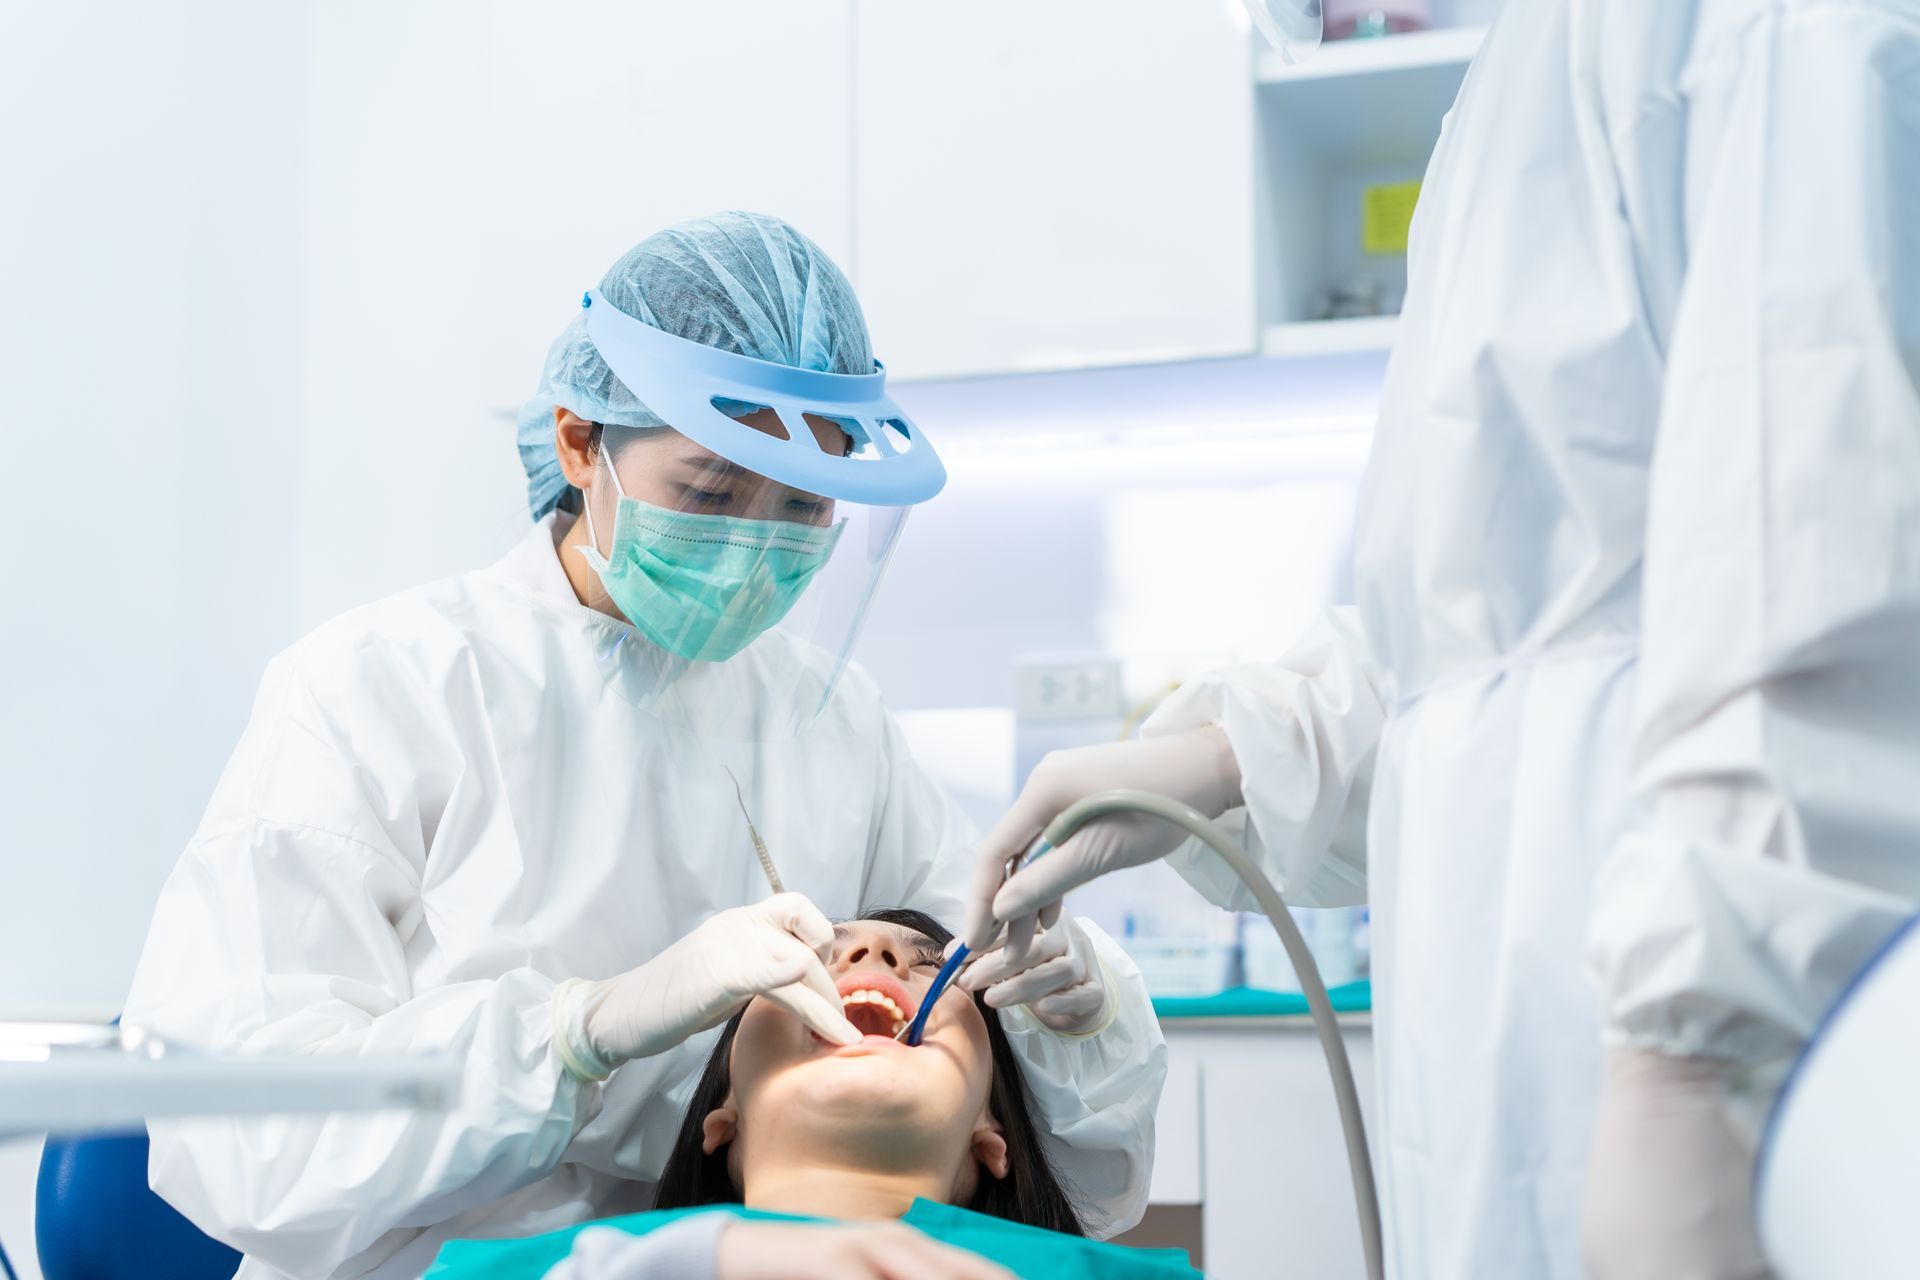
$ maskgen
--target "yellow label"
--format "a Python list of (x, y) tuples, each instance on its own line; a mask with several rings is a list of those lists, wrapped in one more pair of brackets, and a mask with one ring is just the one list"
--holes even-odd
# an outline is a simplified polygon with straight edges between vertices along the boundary
[(1366, 187), (1363, 193), (1363, 215), (1362, 246), (1365, 253), (1381, 255), (1405, 254), (1407, 250), (1409, 229), (1421, 188), (1420, 181)]

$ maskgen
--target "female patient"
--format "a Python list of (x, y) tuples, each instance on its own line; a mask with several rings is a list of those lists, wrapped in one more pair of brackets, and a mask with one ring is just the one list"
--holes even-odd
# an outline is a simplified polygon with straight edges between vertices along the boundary
[(888, 909), (837, 927), (831, 970), (849, 1017), (868, 1036), (859, 1044), (837, 1049), (768, 1000), (754, 999), (727, 1024), (695, 1089), (659, 1187), (656, 1211), (512, 1242), (453, 1242), (428, 1274), (434, 1280), (473, 1276), (613, 1280), (661, 1275), (746, 1280), (780, 1277), (947, 1277), (982, 1280), (1008, 1276), (1182, 1277), (1195, 1275), (1178, 1253), (1144, 1252), (1086, 1240), (1073, 1202), (1043, 1153), (1017, 1063), (994, 1010), (955, 989), (936, 1004), (918, 1049), (890, 1038), (914, 1015), (952, 935), (920, 911)]

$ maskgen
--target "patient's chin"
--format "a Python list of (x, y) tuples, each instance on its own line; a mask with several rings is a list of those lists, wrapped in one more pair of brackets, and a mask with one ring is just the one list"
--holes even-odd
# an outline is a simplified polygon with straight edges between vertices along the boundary
[(891, 1055), (876, 1054), (867, 1056), (822, 1057), (789, 1070), (767, 1085), (759, 1104), (794, 1109), (796, 1113), (836, 1124), (895, 1131), (948, 1126), (959, 1103), (951, 1083), (911, 1069)]

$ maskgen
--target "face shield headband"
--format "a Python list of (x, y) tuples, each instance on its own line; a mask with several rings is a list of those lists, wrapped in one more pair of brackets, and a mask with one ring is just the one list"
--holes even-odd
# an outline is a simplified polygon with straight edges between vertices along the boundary
[[(653, 414), (704, 448), (740, 466), (789, 487), (837, 499), (885, 507), (908, 507), (934, 497), (945, 484), (945, 466), (911, 419), (887, 394), (884, 369), (868, 375), (834, 374), (794, 368), (720, 350), (666, 333), (630, 316), (608, 303), (595, 289), (583, 296), (589, 337), (612, 372)], [(851, 448), (841, 455), (823, 451), (806, 416), (830, 420), (851, 438)], [(760, 407), (773, 410), (784, 428), (784, 438), (748, 426), (737, 418)]]

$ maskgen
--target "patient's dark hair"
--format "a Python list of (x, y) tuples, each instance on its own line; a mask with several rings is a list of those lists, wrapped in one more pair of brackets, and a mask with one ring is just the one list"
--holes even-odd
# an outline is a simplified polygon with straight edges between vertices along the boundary
[[(1074, 1204), (1043, 1148), (1018, 1062), (995, 1010), (973, 996), (986, 1024), (991, 1052), (990, 1111), (1001, 1126), (1009, 1163), (1008, 1176), (996, 1179), (982, 1170), (966, 1209), (1079, 1237), (1086, 1233)], [(730, 1056), (743, 1010), (728, 1022), (691, 1097), (676, 1141), (659, 1182), (655, 1208), (664, 1210), (741, 1201), (731, 1175), (725, 1146), (708, 1155), (702, 1150), (704, 1116), (722, 1106), (731, 1089)], [(934, 918), (915, 910), (895, 908), (867, 912), (860, 918), (914, 929), (943, 947), (954, 936)]]

